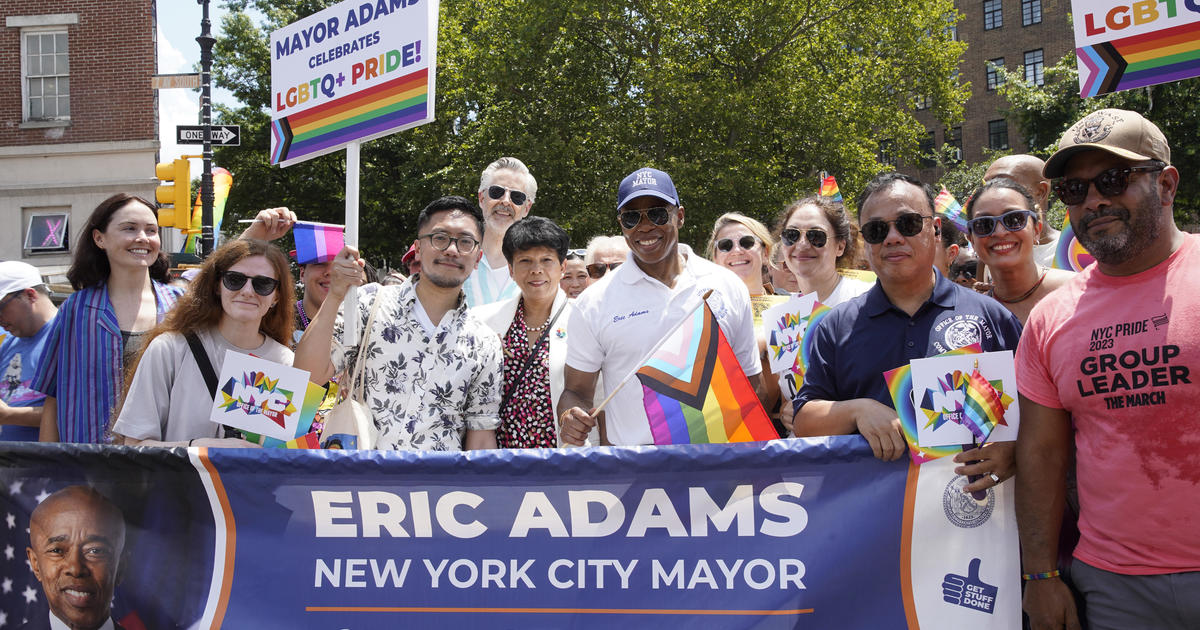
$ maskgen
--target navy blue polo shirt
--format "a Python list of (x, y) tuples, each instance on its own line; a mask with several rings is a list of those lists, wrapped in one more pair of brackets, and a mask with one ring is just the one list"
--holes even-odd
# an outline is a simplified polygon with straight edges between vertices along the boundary
[(893, 305), (878, 282), (866, 293), (836, 307), (817, 325), (808, 369), (801, 389), (793, 401), (793, 408), (798, 411), (808, 400), (842, 401), (869, 397), (893, 408), (883, 374), (914, 359), (933, 356), (978, 342), (985, 352), (1016, 349), (1021, 329), (1020, 321), (997, 301), (952, 282), (936, 272), (936, 282), (930, 298), (911, 316)]

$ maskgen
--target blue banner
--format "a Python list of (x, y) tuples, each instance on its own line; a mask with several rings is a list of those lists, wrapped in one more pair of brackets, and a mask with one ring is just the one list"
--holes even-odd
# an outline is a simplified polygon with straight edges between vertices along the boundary
[(73, 485), (89, 486), (120, 509), (126, 534), (111, 616), (126, 627), (331, 628), (455, 627), (604, 628), (669, 623), (708, 628), (901, 628), (965, 622), (976, 628), (1007, 628), (1017, 609), (1015, 534), (1007, 501), (993, 492), (980, 502), (962, 494), (950, 462), (879, 462), (860, 436), (728, 445), (484, 451), (467, 453), (171, 449), (11, 444), (0, 445), (0, 510), (11, 513), (10, 524), (0, 524), (18, 557), (1, 565), (14, 582), (0, 597), (10, 624), (45, 616), (56, 604), (23, 561), (57, 505), (43, 506), (40, 526), (25, 534), (33, 507)]

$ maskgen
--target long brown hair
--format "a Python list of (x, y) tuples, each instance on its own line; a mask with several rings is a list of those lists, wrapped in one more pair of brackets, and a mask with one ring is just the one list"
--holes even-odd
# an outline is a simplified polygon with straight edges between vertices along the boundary
[[(93, 232), (98, 231), (103, 233), (107, 228), (115, 212), (132, 202), (146, 206), (153, 214), (155, 205), (140, 197), (126, 193), (119, 193), (111, 196), (100, 203), (93, 211), (80, 231), (71, 265), (66, 275), (73, 288), (77, 291), (106, 282), (111, 272), (111, 268), (107, 255), (95, 242)], [(165, 283), (168, 279), (169, 259), (160, 242), (159, 255), (155, 261), (149, 268), (149, 275), (154, 280)]]

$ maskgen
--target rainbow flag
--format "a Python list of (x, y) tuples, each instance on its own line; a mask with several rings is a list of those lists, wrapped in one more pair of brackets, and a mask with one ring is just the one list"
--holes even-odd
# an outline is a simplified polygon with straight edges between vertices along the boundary
[[(913, 463), (918, 465), (931, 460), (955, 454), (963, 450), (961, 445), (928, 447), (923, 447), (918, 444), (917, 407), (913, 400), (913, 387), (910, 364), (905, 364), (883, 374), (895, 409), (900, 420), (903, 433), (908, 444), (910, 457)], [(980, 353), (982, 349), (978, 343), (946, 352), (941, 356)]]
[(1084, 248), (1075, 235), (1068, 216), (1064, 221), (1057, 245), (1054, 260), (1051, 266), (1054, 268), (1078, 272), (1095, 262), (1095, 258)]
[(315, 432), (311, 432), (304, 435), (288, 441), (283, 444), (282, 448), (293, 449), (319, 449), (320, 447), (318, 434)]
[(801, 350), (797, 358), (798, 365), (792, 369), (799, 374), (805, 374), (810, 364), (810, 356), (815, 337), (813, 333), (817, 325), (833, 308), (819, 302), (815, 302), (811, 313), (808, 318), (808, 323), (801, 341)]
[(354, 140), (365, 140), (395, 131), (402, 127), (417, 124), (429, 118), (428, 103), (429, 82), (427, 69), (422, 69), (327, 103), (272, 121), (271, 164), (301, 160), (326, 153)]
[(1200, 76), (1200, 20), (1189, 23), (1076, 48), (1080, 74), (1080, 98), (1086, 98), (1113, 92)]
[(706, 302), (673, 331), (659, 348), (635, 373), (643, 387), (643, 400), (655, 444), (719, 443), (761, 441), (778, 437), (709, 306)]
[(964, 215), (963, 208), (949, 191), (943, 186), (941, 192), (936, 196), (934, 207), (935, 213), (940, 214), (947, 219), (961, 231), (965, 233), (967, 229), (966, 219)]
[(838, 185), (834, 176), (827, 176), (822, 179), (818, 192), (821, 197), (830, 197), (834, 201), (839, 202), (843, 201)]
[(995, 388), (979, 371), (977, 366), (966, 379), (965, 397), (962, 418), (964, 424), (976, 438), (976, 442), (982, 444), (997, 425), (1004, 425), (1005, 406), (1000, 393)]
[[(221, 167), (213, 167), (212, 171), (214, 196), (213, 213), (213, 234), (218, 236), (223, 220), (223, 215), (233, 180), (231, 172)], [(202, 225), (202, 204), (201, 193), (198, 193), (195, 200), (190, 224), (191, 226), (181, 252), (197, 253), (197, 246)]]
[(297, 264), (304, 265), (331, 261), (344, 246), (344, 226), (310, 222), (297, 221), (293, 227), (293, 234), (296, 246), (296, 256)]

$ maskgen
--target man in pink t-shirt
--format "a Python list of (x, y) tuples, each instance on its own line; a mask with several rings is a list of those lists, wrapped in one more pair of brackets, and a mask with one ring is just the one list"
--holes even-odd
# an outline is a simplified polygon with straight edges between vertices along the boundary
[(1170, 163), (1170, 148), (1159, 128), (1135, 112), (1111, 109), (1092, 113), (1066, 131), (1044, 171), (1067, 208), (1075, 235), (1098, 261), (1034, 307), (1016, 354), (1022, 423), (1017, 445), (1016, 505), (1026, 586), (1024, 603), (1033, 628), (1079, 628), (1074, 601), (1055, 568), (1067, 470), (1074, 454), (1077, 468), (1081, 535), (1070, 574), (1083, 597), (1089, 628), (1200, 628), (1200, 502), (1200, 308), (1200, 237), (1180, 232), (1173, 220), (1173, 202), (1181, 175)]

